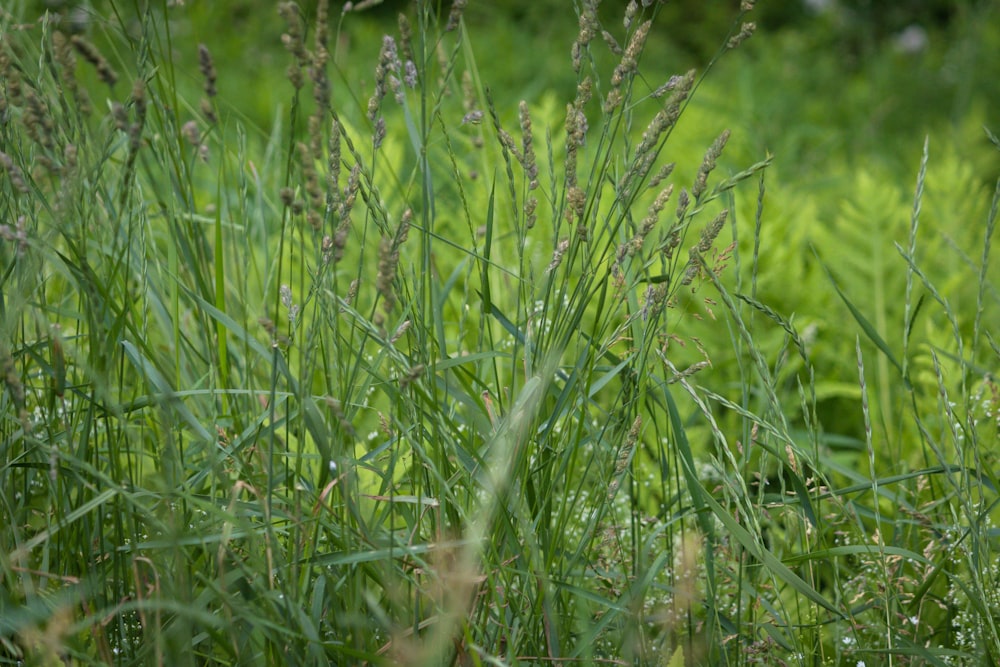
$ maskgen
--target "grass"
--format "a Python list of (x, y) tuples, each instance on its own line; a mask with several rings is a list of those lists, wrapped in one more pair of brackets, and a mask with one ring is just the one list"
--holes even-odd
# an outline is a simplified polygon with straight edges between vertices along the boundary
[[(0, 477), (0, 660), (12, 664), (439, 664), (988, 665), (1000, 660), (995, 454), (998, 419), (995, 271), (990, 256), (1000, 185), (985, 192), (947, 153), (939, 175), (926, 142), (907, 204), (878, 186), (876, 168), (851, 175), (875, 202), (802, 239), (790, 212), (799, 203), (773, 182), (770, 155), (727, 162), (728, 129), (689, 100), (712, 80), (696, 72), (671, 77), (642, 53), (660, 10), (630, 2), (625, 21), (600, 26), (592, 3), (582, 3), (573, 50), (563, 57), (575, 84), (569, 99), (524, 103), (489, 85), (474, 31), (461, 16), (418, 3), (359, 71), (349, 67), (349, 14), (329, 16), (322, 2), (307, 22), (293, 4), (280, 4), (287, 51), (287, 99), (267, 132), (226, 99), (227, 70), (178, 27), (179, 6), (135, 15), (115, 4), (75, 41), (54, 22), (0, 14), (2, 207)], [(811, 299), (824, 308), (793, 316), (780, 307)], [(745, 5), (723, 45), (754, 17)]]

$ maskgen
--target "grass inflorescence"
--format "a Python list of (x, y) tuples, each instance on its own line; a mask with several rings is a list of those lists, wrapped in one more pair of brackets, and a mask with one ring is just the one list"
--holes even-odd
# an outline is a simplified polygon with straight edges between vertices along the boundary
[[(577, 81), (571, 99), (516, 99), (484, 80), (467, 3), (410, 3), (363, 69), (341, 50), (364, 1), (334, 9), (321, 0), (314, 11), (279, 2), (287, 82), (270, 131), (243, 122), (212, 44), (175, 36), (183, 2), (133, 16), (121, 5), (88, 21), (91, 34), (68, 34), (55, 14), (31, 21), (0, 12), (0, 373), (0, 660), (14, 664), (716, 664), (992, 664), (1000, 660), (995, 444), (1000, 418), (991, 245), (1000, 185), (986, 207), (977, 257), (952, 244), (965, 279), (944, 285), (920, 233), (929, 151), (926, 143), (906, 238), (892, 259), (869, 247), (878, 318), (873, 324), (821, 243), (812, 257), (845, 314), (837, 334), (850, 334), (850, 383), (817, 376), (817, 331), (767, 302), (783, 265), (769, 263), (765, 179), (772, 157), (734, 167), (724, 161), (729, 128), (693, 152), (676, 145), (705, 71), (670, 72), (643, 57), (660, 24), (660, 3), (630, 1), (611, 22), (595, 0), (576, 2), (575, 33), (563, 60)], [(754, 34), (753, 2), (742, 2), (718, 51), (724, 57)], [(856, 399), (848, 427), (829, 420), (829, 393)], [(900, 347), (885, 338), (897, 309)]]

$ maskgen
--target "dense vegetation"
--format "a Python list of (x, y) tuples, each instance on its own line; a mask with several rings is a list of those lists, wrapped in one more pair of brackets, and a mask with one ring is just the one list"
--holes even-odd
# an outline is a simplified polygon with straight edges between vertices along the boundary
[[(153, 8), (109, 2), (40, 14), (23, 2), (0, 12), (0, 487), (0, 661), (4, 664), (329, 664), (994, 665), (1000, 663), (997, 435), (1000, 419), (997, 270), (990, 249), (1000, 201), (1000, 143), (986, 126), (996, 102), (997, 3), (924, 3), (925, 15), (855, 3), (784, 13), (746, 0), (684, 24), (683, 4), (573, 2), (573, 11), (459, 2), (336, 7), (310, 6), (165, 2)], [(924, 20), (924, 42), (904, 32)]]

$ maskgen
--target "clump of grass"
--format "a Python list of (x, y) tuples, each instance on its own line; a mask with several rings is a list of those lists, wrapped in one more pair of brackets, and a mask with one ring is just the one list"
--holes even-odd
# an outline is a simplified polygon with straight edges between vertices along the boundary
[[(69, 39), (104, 87), (86, 85), (53, 21), (3, 22), (1, 162), (3, 264), (0, 432), (0, 653), (11, 660), (122, 664), (294, 663), (493, 664), (547, 663), (782, 664), (917, 658), (936, 663), (996, 657), (993, 533), (995, 488), (986, 441), (995, 425), (996, 390), (981, 349), (992, 344), (987, 265), (997, 199), (987, 225), (972, 334), (916, 258), (921, 178), (905, 262), (908, 332), (920, 307), (909, 307), (916, 281), (939, 306), (950, 338), (927, 348), (922, 377), (896, 359), (844, 293), (863, 331), (902, 373), (928, 464), (921, 470), (883, 469), (874, 429), (866, 429), (867, 476), (837, 458), (816, 415), (816, 389), (806, 345), (792, 320), (728, 286), (727, 266), (741, 264), (734, 193), (742, 181), (759, 178), (756, 243), (759, 239), (767, 159), (726, 177), (717, 175), (729, 130), (698, 155), (675, 154), (671, 137), (700, 79), (695, 72), (667, 75), (641, 58), (659, 16), (659, 4), (628, 2), (621, 26), (602, 24), (594, 1), (584, 0), (566, 65), (577, 75), (576, 94), (563, 107), (507, 99), (481, 82), (462, 1), (440, 16), (428, 2), (409, 7), (365, 74), (368, 88), (333, 85), (328, 3), (320, 2), (312, 25), (294, 3), (281, 3), (289, 100), (271, 135), (246, 130), (226, 103), (226, 72), (205, 44), (188, 44), (202, 78), (189, 86), (174, 66), (170, 17), (149, 12), (132, 29), (122, 8), (100, 26), (100, 40)], [(711, 385), (713, 351), (685, 332), (689, 319), (725, 317), (744, 382), (735, 390)], [(750, 36), (752, 3), (743, 3), (721, 52)], [(790, 390), (775, 380), (790, 353), (799, 355), (803, 370)], [(784, 413), (788, 390), (801, 402), (801, 425)], [(758, 342), (773, 323), (784, 338), (776, 348)], [(867, 397), (864, 350), (858, 346), (861, 397)], [(344, 7), (333, 40), (361, 7)]]

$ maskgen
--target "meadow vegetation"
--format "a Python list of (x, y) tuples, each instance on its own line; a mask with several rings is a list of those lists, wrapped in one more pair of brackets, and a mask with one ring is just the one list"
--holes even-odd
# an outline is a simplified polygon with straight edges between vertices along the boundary
[[(278, 2), (265, 16), (233, 15), (233, 29), (274, 37), (265, 47), (222, 45), (210, 3), (96, 3), (84, 12), (36, 15), (19, 2), (0, 16), (0, 663), (44, 665), (375, 664), (422, 665), (1000, 665), (997, 437), (1000, 420), (997, 266), (990, 253), (1000, 200), (997, 151), (984, 100), (963, 87), (960, 113), (930, 116), (923, 125), (902, 114), (913, 88), (894, 92), (856, 144), (825, 133), (823, 86), (845, 85), (831, 122), (873, 115), (874, 94), (858, 80), (889, 81), (908, 64), (887, 48), (855, 79), (818, 58), (812, 85), (786, 64), (808, 52), (800, 32), (757, 37), (753, 1), (734, 4), (706, 59), (678, 54), (663, 36), (684, 28), (664, 3), (578, 1), (546, 41), (515, 35), (489, 5), (413, 1), (374, 21), (362, 2), (334, 7), (321, 0), (314, 7)], [(991, 43), (985, 28), (966, 49)]]

